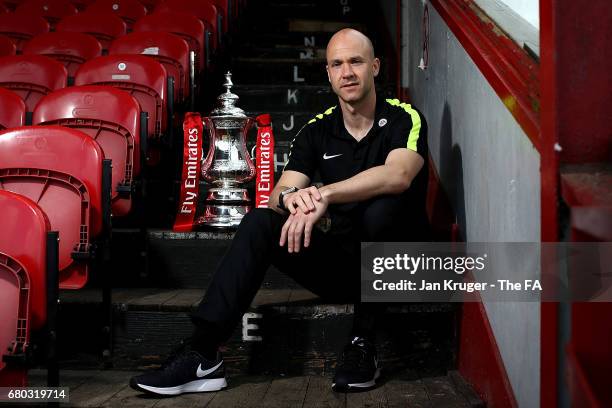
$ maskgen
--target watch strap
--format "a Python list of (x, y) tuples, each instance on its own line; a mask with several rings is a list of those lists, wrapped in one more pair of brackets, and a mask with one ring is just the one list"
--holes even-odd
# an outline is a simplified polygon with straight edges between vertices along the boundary
[(277, 207), (282, 210), (284, 211), (288, 211), (284, 203), (284, 196), (291, 193), (298, 191), (298, 187), (293, 186), (286, 189), (280, 192)]

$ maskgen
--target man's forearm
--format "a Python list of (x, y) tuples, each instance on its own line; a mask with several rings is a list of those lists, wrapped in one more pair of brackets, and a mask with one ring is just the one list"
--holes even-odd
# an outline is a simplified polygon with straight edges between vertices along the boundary
[(376, 196), (387, 194), (398, 194), (407, 189), (410, 185), (410, 176), (403, 173), (402, 169), (386, 165), (381, 165), (363, 171), (348, 179), (328, 185), (322, 186), (319, 190), (323, 196), (327, 198), (331, 204), (335, 204), (359, 201), (363, 201)]

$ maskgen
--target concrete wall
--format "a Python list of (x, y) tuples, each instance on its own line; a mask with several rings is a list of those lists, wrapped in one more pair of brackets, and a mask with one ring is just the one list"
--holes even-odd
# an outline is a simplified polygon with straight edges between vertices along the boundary
[(539, 0), (500, 0), (513, 10), (533, 26), (539, 29)]
[[(430, 6), (429, 68), (424, 71), (417, 68), (422, 53), (421, 24), (423, 5), (421, 1), (403, 0), (403, 76), (403, 87), (409, 87), (414, 105), (422, 110), (429, 123), (429, 149), (445, 189), (451, 198), (464, 238), (469, 242), (531, 242), (540, 240), (540, 159), (538, 153), (482, 74), (434, 8)], [(485, 306), (502, 358), (517, 400), (521, 407), (539, 406), (540, 344), (539, 334), (540, 320), (540, 305), (535, 303), (489, 303)], [(510, 264), (503, 269), (504, 274), (514, 270)]]
[(522, 46), (527, 45), (535, 54), (539, 55), (539, 0), (474, 0), (477, 5), (488, 15), (515, 41)]

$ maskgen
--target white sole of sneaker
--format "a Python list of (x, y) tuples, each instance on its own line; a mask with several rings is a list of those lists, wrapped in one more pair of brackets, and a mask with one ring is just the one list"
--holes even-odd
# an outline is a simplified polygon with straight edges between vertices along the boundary
[[(375, 372), (374, 377), (369, 381), (361, 383), (350, 383), (348, 384), (348, 388), (367, 388), (374, 387), (376, 383), (376, 381), (380, 376), (380, 368), (377, 368)], [(332, 388), (336, 387), (336, 383), (332, 384)]]
[(196, 380), (179, 386), (171, 387), (154, 387), (141, 384), (136, 384), (142, 389), (160, 395), (178, 395), (184, 393), (207, 392), (218, 391), (227, 387), (227, 383), (225, 378), (217, 378), (215, 379), (208, 379)]

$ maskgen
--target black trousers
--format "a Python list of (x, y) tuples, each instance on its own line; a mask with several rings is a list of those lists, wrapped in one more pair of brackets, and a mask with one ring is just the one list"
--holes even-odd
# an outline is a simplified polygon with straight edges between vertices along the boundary
[(321, 297), (324, 301), (336, 303), (351, 303), (355, 305), (353, 335), (370, 336), (374, 331), (376, 317), (382, 306), (375, 303), (360, 303), (360, 241), (378, 242), (407, 240), (416, 227), (422, 234), (422, 226), (410, 226), (409, 215), (405, 213), (405, 206), (398, 196), (381, 196), (358, 204), (351, 215), (355, 227), (348, 233), (338, 234), (331, 232), (327, 234), (314, 227), (310, 245), (296, 253), (288, 253), (286, 246), (279, 247), (280, 234), (287, 217), (269, 209), (253, 209), (244, 217), (230, 246), (219, 265), (204, 297), (192, 317), (195, 324), (201, 326), (214, 327), (219, 345), (227, 341), (251, 303), (262, 283), (266, 270), (272, 265), (295, 280), (299, 284)]

